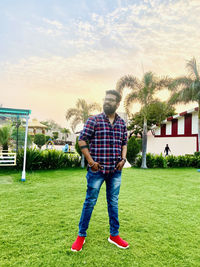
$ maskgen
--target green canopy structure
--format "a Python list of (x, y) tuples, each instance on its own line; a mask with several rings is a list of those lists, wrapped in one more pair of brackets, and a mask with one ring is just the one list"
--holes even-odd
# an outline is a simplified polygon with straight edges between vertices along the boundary
[(26, 180), (26, 174), (25, 170), (26, 166), (26, 157), (27, 141), (28, 129), (28, 125), (29, 115), (31, 114), (31, 110), (22, 109), (4, 108), (0, 107), (0, 117), (8, 117), (25, 118), (26, 120), (26, 129), (25, 133), (24, 148), (24, 156), (23, 167), (22, 176), (21, 180), (24, 181)]

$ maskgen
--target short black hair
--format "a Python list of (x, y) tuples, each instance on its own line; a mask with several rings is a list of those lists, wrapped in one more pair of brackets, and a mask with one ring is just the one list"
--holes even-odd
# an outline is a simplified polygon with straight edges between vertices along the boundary
[(121, 100), (121, 96), (119, 92), (115, 90), (107, 90), (106, 93), (106, 95), (109, 94), (115, 95), (116, 96), (116, 100), (118, 104)]

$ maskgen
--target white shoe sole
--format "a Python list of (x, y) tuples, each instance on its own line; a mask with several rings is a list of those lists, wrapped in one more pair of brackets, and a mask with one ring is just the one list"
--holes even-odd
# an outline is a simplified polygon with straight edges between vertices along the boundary
[(126, 249), (130, 247), (129, 246), (125, 247), (123, 247), (119, 245), (115, 242), (113, 241), (109, 238), (108, 237), (108, 241), (113, 244), (122, 249)]
[[(76, 252), (82, 251), (82, 247), (80, 250), (76, 250), (71, 248), (71, 251)], [(84, 239), (83, 246), (85, 244), (85, 240)]]

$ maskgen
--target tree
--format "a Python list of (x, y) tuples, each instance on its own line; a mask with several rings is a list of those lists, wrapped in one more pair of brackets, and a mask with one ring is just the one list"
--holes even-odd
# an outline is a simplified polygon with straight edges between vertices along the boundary
[(51, 140), (51, 136), (47, 135), (45, 137), (45, 142), (49, 141), (50, 138)]
[(55, 140), (58, 139), (58, 134), (59, 136), (58, 132), (52, 132), (53, 136), (54, 141)]
[(68, 120), (72, 119), (71, 126), (71, 127), (73, 131), (74, 132), (78, 124), (83, 123), (85, 123), (90, 116), (91, 116), (94, 111), (98, 111), (100, 112), (102, 110), (99, 104), (98, 103), (94, 103), (88, 104), (86, 100), (82, 99), (78, 99), (77, 103), (76, 101), (76, 106), (77, 107), (68, 109), (66, 113), (66, 119)]
[(189, 76), (184, 76), (176, 78), (170, 83), (169, 88), (172, 92), (169, 102), (171, 104), (183, 103), (196, 102), (198, 106), (198, 146), (200, 150), (200, 72), (196, 62), (195, 58), (190, 59), (192, 60), (187, 61), (186, 68), (187, 68), (189, 72)]
[(70, 130), (66, 128), (62, 128), (61, 132), (65, 135), (65, 138), (64, 140), (65, 142), (71, 132), (70, 131)]
[(135, 160), (137, 156), (137, 155), (140, 151), (140, 145), (137, 141), (137, 139), (133, 136), (128, 140), (127, 149), (127, 159), (129, 163), (133, 166), (135, 162)]
[(125, 105), (126, 112), (130, 115), (130, 108), (132, 103), (140, 103), (142, 107), (143, 124), (142, 139), (142, 163), (141, 168), (147, 168), (146, 161), (147, 136), (147, 119), (148, 113), (147, 106), (152, 103), (155, 99), (155, 93), (160, 90), (163, 89), (168, 86), (170, 80), (167, 78), (159, 79), (151, 72), (146, 72), (143, 77), (142, 81), (138, 80), (135, 76), (129, 75), (123, 77), (117, 82), (116, 89), (118, 91), (121, 93), (125, 87), (128, 87), (132, 91), (126, 96), (124, 105)]
[(41, 150), (41, 147), (45, 144), (46, 140), (45, 135), (43, 134), (36, 134), (34, 137), (34, 142)]
[(0, 145), (2, 146), (2, 150), (7, 151), (8, 151), (8, 147), (11, 139), (12, 129), (11, 125), (6, 125), (0, 128)]
[[(11, 138), (14, 140), (16, 140), (16, 152), (18, 152), (18, 148), (20, 149), (24, 147), (25, 135), (25, 128), (21, 126), (22, 127), (17, 128), (15, 127), (13, 128)], [(31, 136), (28, 133), (27, 140), (27, 145), (28, 147), (31, 146), (32, 142)]]
[[(78, 99), (77, 103), (76, 101), (76, 106), (77, 107), (68, 109), (66, 113), (66, 119), (68, 120), (72, 119), (71, 126), (73, 132), (74, 132), (78, 124), (83, 123), (85, 123), (95, 110), (100, 112), (101, 110), (101, 108), (99, 104), (97, 103), (93, 103), (89, 104), (83, 99)], [(85, 158), (84, 160), (84, 156), (82, 153), (82, 156), (81, 165), (83, 169), (85, 164), (84, 165)]]
[[(152, 126), (157, 124), (160, 125), (162, 121), (168, 117), (173, 116), (175, 113), (175, 108), (170, 105), (166, 102), (162, 102), (158, 100), (155, 100), (145, 108), (147, 108), (147, 131), (150, 130)], [(141, 111), (136, 113), (131, 117), (129, 126), (127, 127), (130, 132), (129, 139), (133, 134), (137, 136), (139, 134), (142, 138), (143, 126), (144, 117), (143, 115), (144, 113), (142, 109), (140, 110)]]
[(60, 130), (63, 128), (57, 123), (53, 120), (49, 119), (49, 120), (39, 122), (47, 126), (48, 127), (47, 130), (57, 129)]

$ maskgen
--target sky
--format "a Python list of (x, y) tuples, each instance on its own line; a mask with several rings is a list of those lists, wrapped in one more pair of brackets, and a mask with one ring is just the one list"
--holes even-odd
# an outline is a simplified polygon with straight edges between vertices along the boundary
[[(53, 119), (63, 127), (68, 128), (70, 124), (66, 121), (65, 116), (67, 109), (74, 107), (78, 98), (84, 98), (88, 103), (97, 102), (101, 105), (106, 90), (115, 88), (117, 82), (122, 76), (130, 74), (141, 79), (145, 71), (151, 71), (160, 77), (166, 76), (173, 77), (187, 75), (186, 62), (194, 56), (200, 64), (200, 21), (199, 17), (200, 9), (200, 0), (69, 0), (0, 0), (0, 90), (1, 94), (0, 103), (3, 107), (28, 109), (32, 111), (31, 117), (40, 120)], [(177, 113), (196, 106), (195, 102), (177, 106)], [(160, 94), (161, 100), (166, 100), (168, 96), (167, 92)], [(140, 106), (136, 105), (131, 108), (133, 113), (139, 111)], [(123, 98), (130, 91), (125, 88)], [(123, 100), (118, 111), (123, 111)]]

